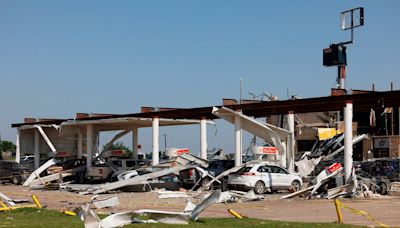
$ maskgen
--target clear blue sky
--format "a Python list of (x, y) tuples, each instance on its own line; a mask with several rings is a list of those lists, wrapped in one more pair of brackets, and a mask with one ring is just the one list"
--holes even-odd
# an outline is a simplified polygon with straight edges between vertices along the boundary
[[(206, 106), (220, 104), (223, 97), (239, 97), (239, 78), (244, 77), (244, 97), (249, 98), (248, 91), (259, 94), (263, 91), (270, 92), (282, 99), (287, 99), (286, 91), (304, 98), (329, 95), (330, 88), (335, 86), (336, 69), (322, 67), (322, 49), (328, 47), (330, 43), (348, 40), (350, 33), (339, 30), (339, 13), (344, 10), (360, 6), (365, 7), (365, 26), (355, 30), (355, 44), (348, 47), (348, 88), (369, 89), (374, 82), (379, 90), (388, 89), (392, 80), (397, 90), (400, 86), (400, 43), (400, 1), (198, 1), (14, 1), (1, 0), (0, 5), (0, 130), (3, 140), (15, 140), (16, 131), (10, 127), (11, 123), (22, 122), (24, 117), (38, 117), (71, 118), (77, 112), (134, 113), (139, 111), (141, 106), (193, 107)], [(172, 128), (161, 128), (161, 134), (168, 133), (168, 145), (173, 146), (185, 146), (198, 151), (198, 127)], [(233, 147), (233, 127), (218, 121), (216, 137), (213, 128), (209, 129), (209, 147), (222, 147), (229, 152)], [(146, 151), (150, 150), (150, 130), (141, 130), (140, 142)]]

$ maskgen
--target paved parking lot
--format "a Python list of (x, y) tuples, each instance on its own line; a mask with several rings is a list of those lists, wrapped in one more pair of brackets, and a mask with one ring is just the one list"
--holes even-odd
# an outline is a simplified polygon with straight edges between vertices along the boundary
[[(334, 204), (332, 200), (305, 200), (300, 198), (284, 200), (279, 200), (282, 194), (266, 194), (266, 200), (260, 201), (225, 204), (215, 204), (205, 210), (199, 217), (233, 217), (226, 211), (230, 208), (245, 216), (255, 218), (284, 221), (311, 222), (333, 222), (337, 221), (337, 216), (335, 210)], [(61, 210), (64, 209), (73, 209), (82, 203), (89, 202), (93, 195), (80, 195), (76, 193), (57, 191), (51, 191), (31, 190), (25, 187), (12, 185), (0, 185), (0, 192), (7, 195), (12, 198), (30, 198), (30, 194), (35, 194), (39, 199), (41, 203), (51, 209)], [(105, 197), (118, 194), (121, 204), (113, 208), (100, 211), (106, 213), (113, 211), (122, 211), (142, 209), (155, 209), (171, 211), (183, 211), (186, 204), (186, 199), (182, 198), (168, 199), (159, 199), (157, 192), (137, 193), (132, 193), (120, 192), (122, 193), (104, 194), (99, 197)], [(399, 215), (400, 207), (400, 197), (395, 197), (383, 196), (382, 198), (376, 199), (345, 199), (341, 202), (350, 207), (368, 212), (377, 220), (393, 227), (400, 227), (400, 219)], [(370, 226), (375, 224), (363, 217), (352, 214), (347, 209), (342, 209), (345, 223)], [(192, 200), (195, 204), (201, 200), (200, 197)]]

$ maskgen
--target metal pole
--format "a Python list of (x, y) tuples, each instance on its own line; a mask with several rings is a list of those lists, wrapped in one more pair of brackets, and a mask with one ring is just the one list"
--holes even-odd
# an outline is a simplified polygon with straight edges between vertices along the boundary
[(87, 141), (86, 145), (87, 147), (87, 169), (89, 169), (92, 165), (93, 147), (93, 141), (94, 143), (93, 136), (93, 126), (94, 125), (91, 124), (87, 125), (87, 133), (86, 131)]
[(21, 153), (20, 149), (21, 145), (20, 147), (20, 138), (21, 130), (19, 129), (17, 129), (16, 145), (16, 156), (15, 161), (18, 163), (20, 163), (20, 151)]
[(158, 165), (159, 163), (159, 119), (158, 117), (154, 117), (152, 123), (152, 139), (153, 143), (152, 150), (153, 155), (152, 158), (152, 165)]
[(39, 149), (40, 143), (39, 133), (38, 129), (33, 129), (34, 131), (34, 167), (35, 169), (39, 168), (40, 164), (40, 147)]
[(82, 133), (80, 130), (78, 133), (77, 148), (77, 159), (82, 159), (83, 143), (83, 138)]
[(338, 68), (338, 77), (339, 89), (345, 89), (346, 87), (345, 83), (346, 73), (346, 66), (344, 65), (339, 65)]
[(136, 127), (135, 126), (132, 130), (132, 155), (133, 159), (138, 159), (138, 128)]
[(200, 121), (200, 157), (204, 159), (207, 159), (207, 136), (206, 119), (204, 118), (203, 117)]
[(235, 166), (240, 166), (241, 164), (241, 156), (242, 158), (241, 149), (241, 121), (239, 117), (237, 116), (236, 115), (234, 120), (235, 126)]
[(287, 153), (288, 153), (287, 159), (288, 159), (287, 167), (290, 172), (294, 172), (294, 160), (295, 142), (295, 138), (294, 133), (295, 129), (294, 122), (294, 115), (293, 111), (290, 111), (287, 117), (288, 121), (288, 130), (290, 131), (290, 135), (288, 137)]
[(352, 101), (347, 101), (344, 110), (344, 122), (345, 126), (344, 139), (344, 165), (345, 179), (345, 183), (349, 183), (352, 171), (353, 163), (353, 158), (352, 137), (353, 139), (352, 132), (352, 128), (353, 110), (353, 106)]

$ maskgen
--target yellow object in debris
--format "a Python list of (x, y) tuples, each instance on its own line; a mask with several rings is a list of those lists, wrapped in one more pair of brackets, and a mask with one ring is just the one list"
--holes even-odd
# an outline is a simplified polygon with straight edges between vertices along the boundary
[[(364, 211), (352, 208), (349, 207), (345, 205), (337, 199), (335, 199), (335, 205), (337, 208), (340, 207), (348, 209), (351, 212), (357, 215), (363, 216), (370, 220), (371, 221), (375, 223), (381, 227), (389, 227), (388, 225), (381, 223), (374, 218), (373, 216), (368, 213)], [(341, 218), (339, 218), (339, 221), (340, 223)], [(339, 217), (339, 213), (338, 213), (338, 217)], [(341, 213), (340, 213), (340, 217), (341, 217)], [(339, 212), (340, 212), (340, 210), (339, 208)]]
[(76, 216), (76, 213), (75, 212), (66, 210), (62, 210), (61, 213), (72, 216)]
[(342, 215), (340, 207), (340, 203), (338, 199), (335, 199), (334, 201), (337, 214), (338, 218), (338, 221), (341, 225), (343, 222)]
[(334, 128), (318, 128), (318, 134), (319, 140), (324, 140), (329, 139), (335, 136), (341, 132), (338, 131)]
[(4, 204), (1, 200), (0, 202), (0, 206), (1, 204), (2, 208), (8, 208), (6, 204)]
[(38, 200), (34, 194), (31, 195), (31, 196), (34, 202), (38, 208), (42, 208), (42, 207)]
[(37, 208), (37, 205), (15, 205), (17, 206), (6, 207), (2, 207), (1, 206), (0, 211), (5, 211), (17, 209), (24, 208)]
[(232, 209), (228, 209), (229, 214), (230, 213), (235, 217), (239, 219), (242, 219), (243, 217), (233, 210)]

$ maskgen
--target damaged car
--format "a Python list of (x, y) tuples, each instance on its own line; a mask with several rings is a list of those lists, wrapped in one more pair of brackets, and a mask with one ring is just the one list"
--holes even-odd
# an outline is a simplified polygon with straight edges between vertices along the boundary
[(303, 183), (302, 179), (299, 175), (290, 173), (290, 172), (283, 168), (275, 165), (263, 164), (250, 164), (245, 166), (236, 172), (229, 175), (228, 178), (228, 189), (250, 190), (254, 190), (255, 194), (262, 194), (268, 191), (289, 190), (297, 191), (300, 190)]
[(32, 170), (20, 164), (13, 161), (0, 160), (0, 181), (8, 181), (13, 183), (14, 184), (20, 184), (27, 179), (27, 178), (32, 171)]

